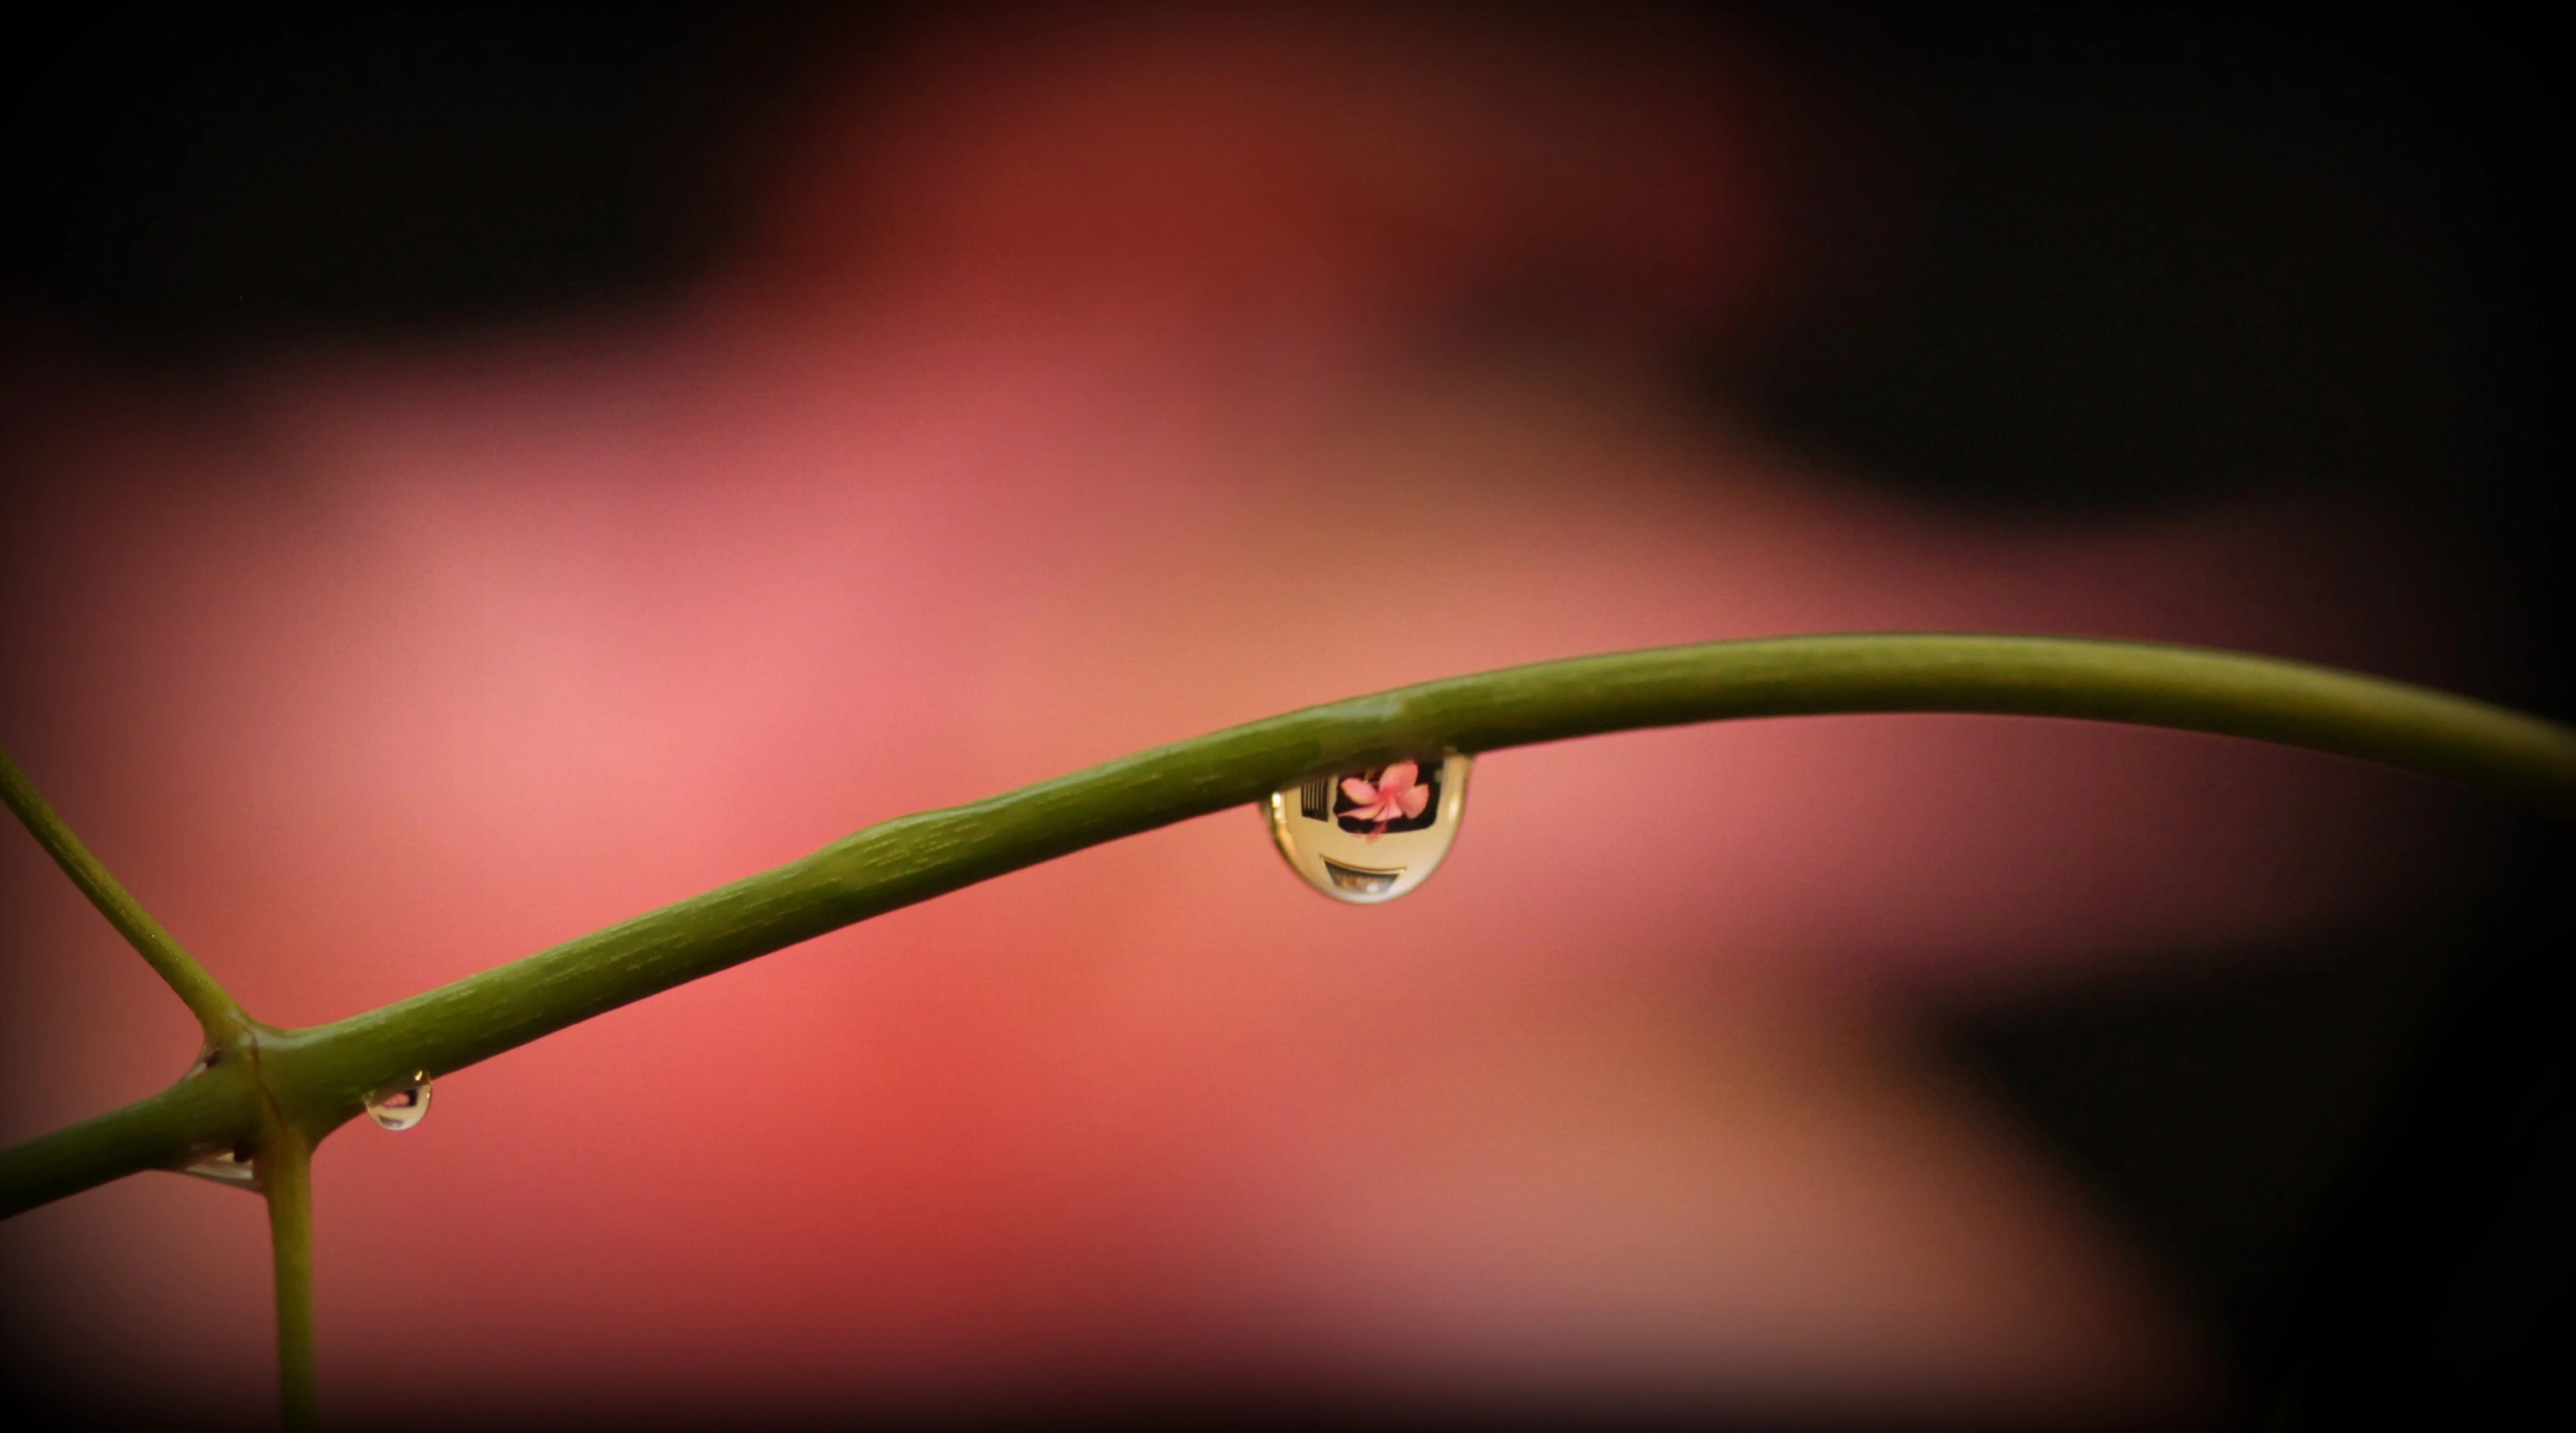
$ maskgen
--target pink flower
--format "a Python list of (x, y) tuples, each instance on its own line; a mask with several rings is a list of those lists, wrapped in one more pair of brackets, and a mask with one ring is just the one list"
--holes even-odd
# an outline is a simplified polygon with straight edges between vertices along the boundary
[(1344, 778), (1340, 784), (1343, 795), (1356, 804), (1355, 809), (1340, 814), (1343, 820), (1377, 823), (1365, 838), (1372, 842), (1384, 834), (1390, 821), (1420, 817), (1427, 805), (1431, 788), (1417, 782), (1419, 770), (1416, 762), (1406, 761), (1387, 766), (1374, 785), (1358, 777)]

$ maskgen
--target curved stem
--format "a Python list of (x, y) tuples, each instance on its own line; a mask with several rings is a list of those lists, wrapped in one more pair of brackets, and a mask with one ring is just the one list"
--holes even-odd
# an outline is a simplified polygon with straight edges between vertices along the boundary
[(290, 1430), (309, 1430), (318, 1426), (314, 1349), (312, 1250), (311, 1145), (302, 1134), (282, 1124), (272, 1124), (257, 1153), (257, 1167), (268, 1205), (272, 1244), (281, 1402), (284, 1426)]
[(0, 802), (5, 802), (70, 879), (196, 1015), (211, 1045), (242, 1030), (244, 1017), (236, 1002), (115, 879), (60, 819), (6, 753), (0, 751)]
[[(445, 1074), (621, 1005), (851, 923), (1093, 845), (1254, 800), (1299, 777), (1406, 752), (1449, 747), (1474, 752), (1620, 730), (1733, 718), (1873, 712), (1995, 713), (2118, 721), (2262, 739), (2387, 763), (2476, 785), (2558, 810), (2576, 810), (2576, 730), (2414, 686), (2283, 661), (2166, 645), (2045, 638), (1883, 634), (1712, 643), (1554, 662), (1441, 681), (1300, 711), (1125, 758), (967, 806), (906, 816), (871, 827), (801, 859), (446, 986), (327, 1026), (262, 1034), (263, 1084), (289, 1122), (312, 1140), (358, 1112), (365, 1094), (414, 1073)], [(18, 1150), (0, 1151), (0, 1209), (30, 1198)], [(106, 1178), (122, 1172), (102, 1158), (83, 1167)]]

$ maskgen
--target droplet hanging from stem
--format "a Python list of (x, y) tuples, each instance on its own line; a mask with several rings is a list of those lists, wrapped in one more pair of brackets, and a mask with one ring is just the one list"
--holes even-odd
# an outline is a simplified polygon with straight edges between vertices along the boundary
[(1368, 905), (1392, 900), (1419, 886), (1443, 861), (1455, 840), (1462, 812), (1471, 758), (1452, 752), (1439, 752), (1318, 774), (1275, 791), (1265, 807), (1268, 823), (1282, 856), (1307, 884), (1337, 900)]

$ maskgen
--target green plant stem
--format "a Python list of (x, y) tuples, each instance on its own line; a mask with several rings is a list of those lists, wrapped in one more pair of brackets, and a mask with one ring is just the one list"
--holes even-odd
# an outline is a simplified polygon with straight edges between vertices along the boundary
[(0, 1218), (141, 1170), (179, 1168), (210, 1152), (253, 1144), (264, 1104), (250, 1079), (220, 1069), (184, 1081), (140, 1101), (23, 1142), (0, 1153)]
[[(2576, 731), (2476, 701), (2314, 666), (2202, 649), (2090, 640), (1923, 634), (1871, 634), (1716, 643), (1581, 658), (1440, 681), (1292, 713), (1121, 759), (975, 804), (898, 818), (861, 831), (802, 859), (397, 1003), (324, 1026), (260, 1034), (262, 1082), (289, 1122), (313, 1140), (359, 1111), (364, 1095), (418, 1071), (448, 1073), (635, 1000), (860, 920), (1090, 846), (1254, 800), (1299, 777), (1410, 751), (1446, 747), (1475, 752), (1621, 730), (1736, 718), (1876, 712), (1984, 713), (2116, 721), (2254, 738), (2363, 758), (2469, 783), (2560, 811), (2576, 811)], [(69, 1192), (64, 1177), (34, 1180), (20, 1148), (0, 1152), (0, 1211)], [(49, 1168), (106, 1179), (145, 1165), (99, 1155), (78, 1163), (56, 1145)], [(51, 1138), (77, 1147), (88, 1124)]]
[(218, 1044), (241, 1031), (245, 1018), (236, 1002), (115, 879), (61, 820), (5, 752), (0, 752), (0, 800), (5, 802), (70, 879), (196, 1015), (211, 1044)]
[(311, 1145), (299, 1131), (274, 1122), (257, 1150), (256, 1165), (268, 1206), (272, 1243), (282, 1422), (288, 1430), (309, 1430), (318, 1426), (314, 1347), (312, 1246)]

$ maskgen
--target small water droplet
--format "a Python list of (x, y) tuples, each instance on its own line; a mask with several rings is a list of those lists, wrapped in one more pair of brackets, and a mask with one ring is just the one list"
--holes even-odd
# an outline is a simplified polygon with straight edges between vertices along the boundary
[(425, 1073), (416, 1073), (412, 1078), (369, 1095), (364, 1103), (367, 1112), (379, 1126), (392, 1130), (405, 1130), (418, 1123), (426, 1114), (432, 1094), (432, 1083)]
[(1381, 904), (1420, 886), (1448, 854), (1458, 830), (1471, 758), (1455, 753), (1436, 753), (1317, 775), (1273, 792), (1266, 809), (1271, 831), (1287, 863), (1311, 886), (1336, 900)]
[(185, 1167), (181, 1172), (230, 1186), (254, 1190), (260, 1189), (260, 1184), (251, 1149), (224, 1150), (205, 1157)]

